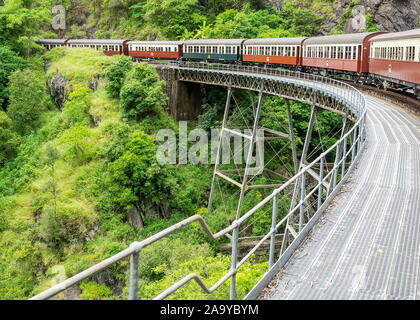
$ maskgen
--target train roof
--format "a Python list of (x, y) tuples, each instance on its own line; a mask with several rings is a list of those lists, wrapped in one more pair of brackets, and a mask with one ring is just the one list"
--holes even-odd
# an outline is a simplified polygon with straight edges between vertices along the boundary
[(244, 44), (247, 45), (299, 45), (301, 44), (303, 40), (307, 39), (307, 37), (291, 37), (289, 38), (266, 38), (254, 39), (246, 40)]
[(184, 45), (240, 45), (247, 39), (199, 39), (195, 40), (188, 40), (184, 41)]
[(152, 45), (150, 44), (157, 45), (181, 45), (185, 42), (181, 41), (130, 41), (126, 44), (145, 45)]
[(377, 32), (369, 32), (365, 33), (358, 33), (346, 34), (334, 35), (314, 37), (309, 38), (304, 41), (304, 45), (331, 44), (362, 44), (367, 37), (376, 34), (380, 34)]
[(68, 39), (68, 44), (98, 44), (117, 45), (121, 45), (125, 42), (129, 40), (125, 39), (70, 39), (69, 41)]
[(405, 31), (401, 32), (397, 32), (389, 33), (377, 36), (369, 40), (371, 42), (381, 41), (396, 40), (403, 39), (420, 38), (420, 29), (415, 29), (413, 30)]
[(36, 43), (49, 44), (65, 44), (65, 42), (69, 39), (41, 39), (35, 42), (38, 42)]

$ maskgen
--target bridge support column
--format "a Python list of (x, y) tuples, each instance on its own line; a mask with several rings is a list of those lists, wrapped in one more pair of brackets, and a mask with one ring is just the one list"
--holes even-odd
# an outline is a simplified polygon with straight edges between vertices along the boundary
[[(311, 106), (311, 114), (309, 122), (300, 162), (296, 174), (301, 171), (304, 167), (307, 161), (307, 156), (312, 135), (316, 116), (318, 110), (317, 110), (316, 106)], [(300, 198), (302, 202), (306, 196), (306, 195), (302, 197), (304, 191), (305, 185), (305, 179), (303, 176), (302, 179), (298, 179), (296, 184), (294, 190), (290, 207), (289, 212), (294, 209), (298, 197), (299, 187), (299, 183), (301, 183), (300, 191), (302, 196)], [(280, 253), (281, 255), (287, 244), (289, 231), (294, 238), (296, 234), (293, 226), (294, 222), (289, 216), (286, 223), (286, 227)], [(299, 225), (299, 232), (303, 229), (304, 209), (304, 203), (302, 203), (300, 209), (298, 225)], [(288, 104), (288, 114), (291, 107)], [(297, 163), (297, 156), (295, 162), (295, 168)], [(289, 120), (289, 125), (290, 127), (291, 120)], [(296, 154), (296, 148), (295, 151)]]
[(220, 163), (222, 147), (224, 129), (226, 129), (227, 121), (229, 112), (230, 104), (232, 97), (232, 89), (230, 86), (228, 89), (228, 93), (225, 107), (224, 116), (222, 124), (222, 130), (219, 138), (219, 142), (216, 159), (215, 167), (213, 175), (212, 184), (209, 199), (208, 207), (208, 211), (209, 213), (212, 209), (212, 204), (214, 195), (215, 187), (215, 183)]
[(259, 95), (258, 103), (256, 111), (252, 134), (250, 141), (250, 145), (246, 161), (246, 165), (243, 178), (238, 206), (236, 217), (237, 220), (241, 215), (242, 206), (245, 193), (248, 183), (248, 178), (250, 166), (256, 140), (260, 117), (261, 110), (263, 101), (263, 95), (262, 91)]

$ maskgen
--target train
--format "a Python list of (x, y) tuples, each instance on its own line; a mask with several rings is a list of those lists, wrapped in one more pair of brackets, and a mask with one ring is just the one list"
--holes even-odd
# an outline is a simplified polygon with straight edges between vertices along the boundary
[(134, 41), (126, 39), (42, 39), (37, 42), (48, 50), (62, 46), (67, 46), (75, 48), (89, 48), (102, 51), (107, 55), (125, 55), (131, 57), (134, 61), (169, 60), (255, 65), (270, 67), (280, 67), (315, 74), (350, 80), (359, 83), (373, 85), (386, 90), (395, 89), (413, 92), (420, 100), (420, 28), (408, 31), (388, 33), (384, 32), (371, 32), (310, 37), (247, 39), (203, 39), (179, 41)]

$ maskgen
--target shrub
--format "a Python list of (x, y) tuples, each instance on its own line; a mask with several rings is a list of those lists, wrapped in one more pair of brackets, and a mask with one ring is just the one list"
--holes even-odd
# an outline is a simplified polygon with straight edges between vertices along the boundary
[(0, 166), (6, 161), (16, 156), (17, 145), (18, 146), (20, 142), (20, 138), (12, 129), (12, 122), (5, 112), (0, 111)]
[(43, 211), (41, 215), (39, 227), (39, 235), (41, 239), (49, 245), (53, 247), (60, 247), (66, 238), (66, 229), (63, 223), (58, 219), (54, 218), (54, 213), (52, 209), (48, 209)]
[(128, 73), (133, 69), (133, 65), (131, 59), (122, 55), (118, 61), (109, 67), (107, 69), (105, 73), (106, 78), (108, 81), (106, 84), (105, 88), (108, 94), (113, 98), (119, 98), (121, 89), (124, 83), (124, 81)]
[(97, 139), (99, 135), (95, 133), (85, 126), (83, 125), (78, 125), (66, 131), (59, 141), (59, 145), (64, 145), (65, 148), (63, 154), (64, 159), (73, 163), (79, 165), (86, 163), (90, 161), (94, 158), (97, 153), (98, 149), (97, 144)]
[(62, 118), (63, 124), (66, 128), (70, 128), (71, 126), (78, 125), (90, 126), (91, 122), (91, 117), (89, 113), (89, 96), (92, 92), (91, 88), (81, 86), (77, 86), (73, 92), (69, 94), (68, 100), (64, 105), (62, 113)]
[(25, 70), (14, 72), (10, 77), (10, 101), (7, 112), (13, 123), (13, 125), (18, 132), (22, 134), (26, 134), (38, 127), (41, 113), (46, 110), (47, 96), (46, 86), (44, 77), (42, 73), (27, 69)]
[(26, 61), (17, 55), (16, 53), (5, 47), (0, 47), (0, 110), (5, 110), (9, 99), (9, 92), (8, 85), (10, 76), (14, 71), (25, 68), (27, 65)]
[(123, 115), (126, 119), (139, 121), (146, 116), (155, 114), (161, 111), (167, 100), (167, 98), (163, 90), (165, 85), (163, 81), (158, 81), (158, 77), (155, 69), (151, 66), (145, 63), (142, 63), (129, 74), (121, 90), (120, 98)]
[(79, 297), (83, 300), (112, 300), (113, 298), (113, 294), (111, 290), (105, 285), (104, 284), (100, 285), (96, 283), (92, 282), (83, 282), (80, 286), (81, 291), (82, 289), (82, 293)]

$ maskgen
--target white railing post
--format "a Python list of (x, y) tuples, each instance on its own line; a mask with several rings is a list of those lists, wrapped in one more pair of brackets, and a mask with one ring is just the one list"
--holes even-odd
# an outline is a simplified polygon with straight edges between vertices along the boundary
[(269, 263), (269, 269), (271, 269), (274, 264), (275, 254), (275, 246), (276, 230), (278, 206), (278, 195), (277, 193), (273, 199), (272, 223), (271, 228), (271, 233), (272, 231), (270, 244)]

